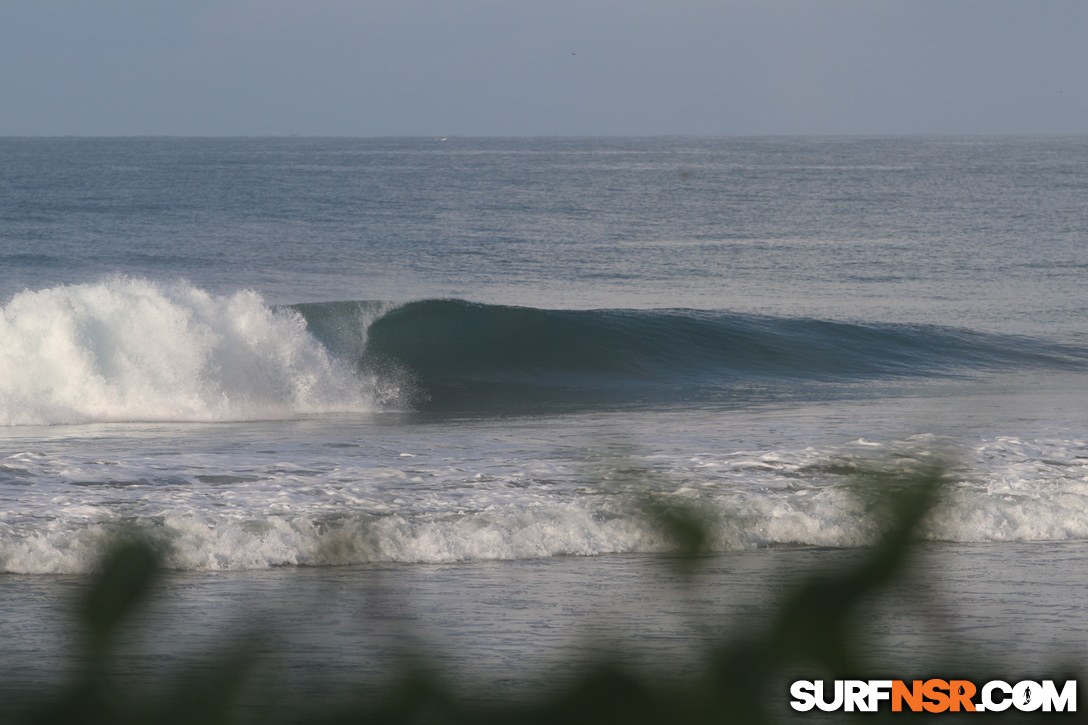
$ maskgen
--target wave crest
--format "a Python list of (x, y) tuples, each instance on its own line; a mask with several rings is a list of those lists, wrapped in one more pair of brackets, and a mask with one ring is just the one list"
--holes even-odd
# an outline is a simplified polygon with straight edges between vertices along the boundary
[(302, 316), (291, 309), (270, 309), (256, 292), (246, 291), (218, 297), (184, 283), (164, 285), (143, 280), (122, 278), (94, 284), (64, 286), (17, 294), (3, 307), (0, 316), (0, 424), (7, 425), (149, 420), (194, 421), (253, 419), (322, 412), (373, 410), (374, 383), (361, 380), (353, 369), (331, 358), (325, 348), (311, 335)]
[[(853, 386), (866, 381), (965, 375), (1021, 369), (1085, 369), (1088, 350), (1033, 338), (991, 334), (930, 325), (868, 324), (742, 314), (719, 310), (663, 309), (552, 310), (472, 303), (460, 300), (422, 300), (386, 311), (369, 324), (361, 367), (380, 370), (394, 364), (411, 373), (428, 398), (419, 407), (441, 410), (644, 403), (726, 402), (771, 397), (825, 395), (841, 384)], [(304, 313), (312, 321), (340, 312), (331, 307)]]

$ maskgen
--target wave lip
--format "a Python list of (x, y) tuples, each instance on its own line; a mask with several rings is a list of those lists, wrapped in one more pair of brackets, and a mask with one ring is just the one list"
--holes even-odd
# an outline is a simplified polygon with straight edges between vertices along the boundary
[(308, 331), (301, 315), (290, 310), (273, 310), (252, 290), (226, 296), (215, 296), (184, 283), (165, 285), (137, 279), (119, 278), (95, 284), (65, 286), (17, 294), (0, 310), (0, 426), (111, 421), (212, 421), (280, 417), (319, 412), (372, 410), (372, 395), (351, 368), (333, 359)]

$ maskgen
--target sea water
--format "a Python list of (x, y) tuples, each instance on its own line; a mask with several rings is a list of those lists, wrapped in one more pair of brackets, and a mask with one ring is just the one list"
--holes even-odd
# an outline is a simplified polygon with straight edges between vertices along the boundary
[[(588, 641), (624, 642), (633, 660), (684, 662), (740, 619), (770, 610), (779, 583), (819, 562), (853, 556), (881, 535), (858, 488), (942, 462), (948, 472), (944, 499), (923, 526), (929, 591), (959, 617), (955, 651), (968, 668), (1028, 641), (1015, 665), (1028, 676), (1062, 661), (1082, 641), (1088, 529), (1088, 300), (1083, 253), (1088, 237), (1088, 138), (284, 139), (1, 139), (0, 162), (0, 607), (8, 682), (43, 683), (65, 671), (70, 635), (65, 612), (110, 542), (133, 533), (154, 544), (169, 572), (152, 618), (171, 634), (133, 638), (132, 670), (148, 673), (198, 655), (192, 646), (253, 624), (252, 611), (287, 640), (286, 671), (321, 662), (329, 683), (386, 674), (399, 648), (418, 645), (473, 682), (522, 683), (558, 675)], [(711, 550), (698, 594), (675, 580), (670, 541), (647, 513), (648, 499), (699, 513)], [(936, 646), (902, 603), (872, 625), (910, 665)]]

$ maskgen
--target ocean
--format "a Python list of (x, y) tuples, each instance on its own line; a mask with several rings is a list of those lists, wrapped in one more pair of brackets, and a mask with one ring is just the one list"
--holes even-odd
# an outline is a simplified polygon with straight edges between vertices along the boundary
[[(864, 492), (939, 461), (947, 474), (941, 501), (922, 526), (917, 577), (872, 611), (872, 649), (897, 678), (947, 660), (961, 669), (1038, 678), (1059, 666), (1085, 666), (1088, 570), (1088, 137), (879, 137), (875, 138), (0, 139), (0, 664), (0, 687), (49, 688), (71, 668), (71, 611), (101, 557), (119, 535), (151, 541), (164, 566), (155, 601), (133, 626), (118, 668), (154, 682), (243, 630), (277, 638), (269, 674), (314, 694), (390, 676), (409, 651), (432, 660), (457, 686), (502, 697), (562, 678), (599, 648), (614, 648), (630, 661), (675, 672), (696, 663), (706, 643), (773, 612), (775, 599), (797, 576), (860, 556), (881, 537)], [(696, 512), (708, 536), (696, 579), (678, 571), (670, 539), (647, 513), (647, 502)]]

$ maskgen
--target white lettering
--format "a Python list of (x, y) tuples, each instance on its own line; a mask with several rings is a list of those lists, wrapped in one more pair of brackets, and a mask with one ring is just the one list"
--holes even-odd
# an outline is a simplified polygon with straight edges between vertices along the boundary
[(1060, 694), (1059, 694), (1053, 681), (1045, 680), (1042, 684), (1044, 702), (1043, 710), (1049, 713), (1053, 709), (1057, 711), (1076, 712), (1076, 680), (1066, 681)]
[(868, 706), (867, 711), (874, 712), (878, 709), (880, 700), (890, 700), (891, 696), (892, 680), (869, 680)]
[(790, 703), (794, 710), (802, 712), (806, 712), (812, 709), (816, 705), (815, 686), (811, 681), (798, 680), (791, 685), (790, 693), (794, 699)]
[[(968, 691), (974, 691), (974, 685), (968, 681), (954, 680), (951, 687), (937, 687), (944, 683), (940, 680), (927, 680), (925, 687), (936, 687), (934, 692), (949, 702), (938, 708), (927, 702), (924, 709), (941, 712), (947, 709), (958, 710), (962, 707), (980, 712), (1002, 712), (1013, 706), (1023, 712), (1045, 711), (1076, 712), (1077, 682), (1071, 679), (1059, 684), (1052, 680), (1036, 681), (1024, 680), (1013, 685), (1001, 680), (993, 680), (984, 684), (979, 692), (979, 701), (973, 702), (964, 695)], [(836, 680), (829, 682), (821, 680), (797, 680), (790, 685), (791, 707), (797, 712), (807, 712), (816, 707), (825, 712), (844, 710), (848, 712), (877, 712), (882, 701), (893, 701), (893, 693), (902, 682), (889, 680)], [(899, 691), (895, 701), (898, 712), (905, 698), (913, 698), (910, 689)], [(918, 702), (912, 699), (909, 704), (912, 710), (919, 707)], [(826, 693), (829, 699), (825, 699), (826, 685), (834, 691)], [(950, 698), (941, 695), (942, 690), (948, 690)]]
[(829, 703), (824, 701), (823, 689), (824, 681), (816, 681), (816, 705), (821, 711), (829, 712), (837, 710), (843, 705), (844, 695), (843, 681), (837, 679), (834, 683), (834, 700)]
[(847, 680), (845, 683), (845, 711), (849, 712), (853, 712), (855, 708), (859, 711), (868, 711), (867, 703), (868, 693), (868, 688), (866, 682), (861, 680)]
[(1041, 685), (1028, 679), (1017, 683), (1013, 688), (1013, 703), (1019, 711), (1030, 712), (1039, 709), (1043, 703), (1043, 689)]
[[(1008, 683), (998, 680), (988, 682), (982, 689), (981, 694), (982, 703), (984, 706), (984, 711), (1004, 711), (1013, 703), (1010, 697), (1013, 693), (1013, 689)], [(1005, 695), (998, 700), (993, 699), (992, 694), (994, 690), (998, 690)]]

